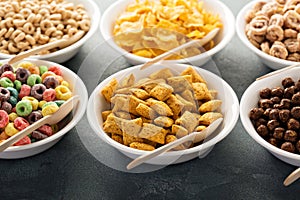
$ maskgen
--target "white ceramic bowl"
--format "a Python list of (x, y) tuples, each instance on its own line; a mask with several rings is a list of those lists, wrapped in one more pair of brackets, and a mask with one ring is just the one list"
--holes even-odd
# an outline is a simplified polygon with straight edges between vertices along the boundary
[(262, 51), (254, 46), (248, 39), (245, 33), (245, 28), (246, 24), (245, 17), (249, 10), (251, 10), (254, 5), (258, 2), (264, 1), (262, 0), (254, 0), (256, 1), (252, 1), (243, 7), (238, 14), (236, 20), (236, 31), (238, 36), (243, 43), (260, 58), (262, 63), (263, 63), (272, 69), (276, 70), (277, 69), (283, 68), (287, 66), (292, 65), (299, 63), (300, 62), (295, 62), (282, 59), (272, 56)]
[[(84, 45), (92, 36), (97, 30), (100, 22), (100, 18), (101, 16), (100, 11), (96, 3), (92, 0), (66, 0), (69, 2), (73, 2), (75, 5), (80, 4), (84, 5), (84, 6), (87, 11), (87, 12), (91, 19), (91, 26), (89, 31), (78, 41), (71, 45), (67, 47), (52, 53), (41, 55), (31, 56), (31, 58), (35, 59), (53, 61), (51, 62), (61, 63), (65, 62), (73, 57), (80, 49), (80, 47)], [(0, 59), (8, 59), (14, 56), (12, 55), (11, 55), (0, 53)]]
[[(237, 96), (231, 87), (222, 79), (218, 76), (206, 70), (195, 67), (196, 70), (204, 77), (208, 84), (208, 88), (215, 88), (218, 92), (218, 97), (216, 98), (223, 100), (221, 111), (224, 116), (223, 122), (217, 130), (211, 135), (210, 139), (201, 145), (188, 149), (179, 151), (167, 152), (147, 161), (147, 163), (159, 165), (164, 165), (180, 163), (190, 160), (198, 156), (201, 158), (206, 156), (211, 151), (215, 144), (219, 142), (229, 134), (234, 127), (238, 119), (239, 113), (239, 104)], [(139, 69), (141, 65), (131, 67), (116, 73), (107, 78), (98, 85), (90, 96), (87, 111), (88, 122), (96, 134), (104, 141), (132, 159), (144, 154), (146, 151), (134, 149), (121, 144), (111, 139), (102, 129), (103, 121), (101, 114), (102, 111), (109, 109), (107, 104), (100, 92), (109, 82), (113, 78), (120, 80), (132, 73), (134, 74), (137, 80), (147, 77), (152, 73), (167, 66), (174, 74), (178, 74), (188, 67), (190, 65), (182, 64), (156, 64), (142, 71)]]
[[(215, 39), (216, 43), (216, 46), (208, 51), (199, 55), (174, 61), (177, 63), (187, 63), (198, 66), (204, 65), (208, 61), (210, 60), (212, 56), (221, 50), (229, 43), (233, 36), (235, 32), (235, 26), (234, 28), (235, 19), (230, 9), (226, 5), (221, 2), (217, 0), (203, 0), (205, 10), (209, 11), (215, 14), (218, 14), (223, 24), (223, 28), (221, 30), (217, 35)], [(107, 43), (121, 55), (125, 57), (130, 64), (136, 65), (144, 63), (150, 60), (149, 58), (146, 58), (129, 53), (125, 50), (120, 47), (114, 42), (112, 33), (115, 22), (119, 15), (124, 12), (127, 5), (136, 1), (134, 0), (119, 0), (110, 6), (103, 14), (101, 19), (100, 30), (103, 37)]]
[[(78, 105), (72, 112), (73, 117), (71, 121), (63, 128), (56, 133), (51, 136), (47, 138), (27, 145), (19, 146), (13, 146), (8, 148), (4, 151), (0, 153), (0, 158), (5, 159), (14, 159), (28, 157), (37, 154), (46, 150), (51, 147), (55, 144), (69, 131), (76, 125), (83, 116), (85, 112), (88, 100), (88, 95), (87, 90), (83, 82), (74, 72), (67, 68), (63, 66), (53, 62), (40, 60), (30, 59), (25, 59), (39, 66), (44, 65), (48, 67), (53, 66), (57, 66), (61, 68), (63, 74), (63, 78), (70, 83), (70, 87), (74, 95), (80, 95), (80, 101)], [(2, 60), (1, 63), (5, 64), (8, 60)], [(19, 62), (15, 63), (18, 64)]]
[(281, 160), (292, 165), (300, 166), (300, 155), (299, 155), (282, 150), (272, 145), (261, 137), (256, 131), (249, 117), (249, 113), (252, 108), (257, 107), (257, 104), (260, 98), (259, 93), (260, 90), (267, 87), (272, 88), (280, 86), (283, 79), (287, 77), (292, 77), (296, 82), (299, 78), (300, 68), (296, 67), (297, 68), (290, 69), (272, 76), (256, 81), (249, 86), (244, 93), (241, 99), (240, 104), (240, 117), (243, 125), (246, 130), (251, 137), (259, 144), (268, 150), (268, 151)]

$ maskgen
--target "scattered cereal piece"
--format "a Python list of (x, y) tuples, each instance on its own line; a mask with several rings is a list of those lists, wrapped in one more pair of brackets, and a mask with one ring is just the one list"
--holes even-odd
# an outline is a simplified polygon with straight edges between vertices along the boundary
[(113, 95), (115, 90), (116, 90), (118, 83), (116, 79), (114, 77), (109, 83), (109, 84), (104, 87), (101, 92), (107, 102), (111, 102), (111, 99)]
[(190, 82), (185, 77), (181, 76), (174, 76), (176, 77), (171, 77), (167, 79), (167, 83), (171, 86), (173, 87), (175, 92), (181, 92), (187, 89), (192, 89)]
[(140, 103), (136, 108), (136, 110), (139, 115), (148, 119), (154, 119), (156, 115), (156, 113), (153, 109), (146, 105), (142, 103)]
[(201, 125), (199, 126), (197, 126), (195, 130), (197, 132), (203, 131), (206, 127), (207, 126)]
[(192, 86), (194, 90), (194, 93), (195, 99), (200, 100), (211, 100), (212, 98), (212, 97), (209, 92), (206, 84), (204, 83), (200, 83), (196, 82), (198, 83), (193, 83)]
[(109, 114), (113, 113), (112, 112), (111, 110), (107, 110), (102, 112), (102, 117), (103, 121), (106, 121)]
[(171, 127), (174, 122), (174, 120), (168, 117), (164, 116), (161, 116), (157, 117), (155, 120), (154, 118), (154, 123), (159, 126), (164, 127)]
[(173, 89), (170, 85), (163, 83), (161, 83), (157, 85), (149, 92), (150, 96), (154, 97), (159, 100), (162, 101), (164, 101), (172, 94), (174, 90)]
[(129, 120), (122, 120), (122, 124), (121, 125), (123, 133), (124, 134), (130, 135), (136, 137), (138, 137), (138, 133), (139, 133), (142, 127), (143, 123), (142, 119), (140, 118), (135, 118), (137, 119)]
[(138, 149), (140, 150), (151, 151), (155, 149), (156, 148), (151, 145), (139, 142), (133, 142), (128, 145), (132, 148)]
[(146, 102), (149, 103), (150, 107), (156, 111), (159, 115), (166, 116), (172, 116), (173, 114), (173, 113), (169, 106), (165, 103), (161, 101), (160, 101), (150, 98), (149, 100), (148, 98)]
[(113, 115), (115, 114), (112, 113), (108, 115), (107, 119), (103, 124), (103, 130), (107, 133), (117, 134), (121, 135), (123, 134), (122, 131), (121, 126), (123, 119), (119, 118)]
[(124, 133), (123, 136), (123, 141), (124, 145), (128, 146), (129, 145), (134, 142), (141, 142), (142, 144), (143, 140), (143, 139), (139, 137), (135, 137), (131, 135)]
[(181, 75), (192, 75), (192, 79), (193, 83), (199, 82), (202, 83), (206, 83), (206, 82), (201, 76), (195, 69), (192, 68), (194, 67), (189, 66), (191, 67), (189, 67), (182, 72)]
[(222, 103), (222, 101), (220, 100), (212, 100), (208, 101), (202, 104), (199, 108), (199, 112), (202, 113), (210, 112), (215, 111), (219, 109)]
[(173, 115), (176, 120), (179, 116), (184, 106), (184, 104), (180, 101), (177, 99), (175, 95), (171, 95), (167, 101), (166, 100), (167, 105), (171, 108), (174, 115)]
[(120, 85), (120, 88), (125, 88), (130, 87), (134, 85), (135, 78), (133, 74), (130, 74), (129, 76), (124, 79), (123, 80)]
[(166, 143), (165, 142), (165, 137), (167, 133), (168, 132), (164, 129), (158, 126), (151, 124), (144, 123), (141, 132), (139, 133), (139, 137), (144, 138), (148, 140), (162, 144)]
[(171, 69), (165, 68), (160, 70), (156, 72), (155, 72), (150, 75), (149, 76), (150, 79), (165, 79), (165, 80), (169, 78), (174, 76), (172, 72), (169, 70)]
[[(166, 144), (170, 143), (178, 139), (177, 138), (177, 137), (173, 135), (167, 135), (166, 138)], [(182, 150), (186, 149), (184, 145), (182, 144), (179, 145), (173, 148), (173, 150)]]
[(121, 144), (123, 144), (123, 137), (117, 134), (112, 134), (111, 138)]
[(185, 111), (183, 115), (175, 121), (175, 123), (184, 127), (187, 129), (189, 133), (193, 131), (198, 124), (198, 120), (197, 119), (191, 112), (187, 111)]
[(188, 135), (188, 130), (183, 127), (179, 125), (174, 124), (172, 125), (172, 129), (171, 133), (175, 135), (176, 135), (177, 138), (180, 138), (185, 136)]
[(209, 125), (214, 121), (219, 118), (221, 118), (224, 116), (220, 113), (216, 112), (208, 112), (204, 114), (200, 117), (199, 122), (201, 125), (205, 125), (207, 126)]
[(142, 100), (148, 99), (150, 97), (149, 93), (142, 89), (137, 88), (134, 88), (130, 89), (130, 91), (133, 95)]

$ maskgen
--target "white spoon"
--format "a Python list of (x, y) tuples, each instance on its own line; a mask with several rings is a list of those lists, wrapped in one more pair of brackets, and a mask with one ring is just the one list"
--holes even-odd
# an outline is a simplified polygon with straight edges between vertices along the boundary
[(207, 34), (204, 38), (195, 40), (190, 40), (190, 41), (179, 46), (164, 53), (154, 58), (142, 65), (143, 66), (139, 69), (142, 70), (162, 60), (167, 58), (181, 50), (191, 46), (203, 46), (214, 38), (218, 32), (219, 32), (220, 28), (215, 28)]
[(212, 123), (206, 128), (203, 131), (199, 132), (194, 132), (190, 134), (172, 142), (162, 146), (161, 147), (147, 153), (135, 159), (127, 165), (127, 169), (129, 170), (145, 162), (150, 159), (155, 157), (169, 150), (174, 148), (183, 143), (190, 141), (199, 142), (203, 140), (207, 137), (220, 125), (223, 120), (223, 118), (219, 118)]
[(300, 178), (300, 168), (299, 168), (295, 170), (285, 179), (283, 184), (286, 186), (288, 186), (298, 179)]

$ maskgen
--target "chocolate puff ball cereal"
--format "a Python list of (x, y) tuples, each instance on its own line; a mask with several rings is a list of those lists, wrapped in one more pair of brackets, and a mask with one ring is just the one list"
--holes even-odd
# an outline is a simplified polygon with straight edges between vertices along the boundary
[(271, 144), (286, 151), (293, 153), (300, 154), (300, 80), (294, 80), (290, 77), (286, 77), (281, 81), (281, 85), (277, 87), (271, 88), (267, 87), (263, 89), (259, 92), (260, 99), (257, 103), (257, 107), (251, 109), (249, 113), (249, 117), (255, 129), (259, 135)]

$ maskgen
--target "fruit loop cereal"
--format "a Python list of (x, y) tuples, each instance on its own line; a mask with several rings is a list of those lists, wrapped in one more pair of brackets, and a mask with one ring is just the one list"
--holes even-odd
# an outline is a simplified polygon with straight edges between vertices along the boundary
[[(208, 12), (203, 7), (203, 2), (199, 2), (198, 0), (163, 0), (157, 1), (153, 0), (137, 1), (129, 5), (128, 5), (124, 13), (121, 14), (116, 21), (113, 32), (115, 42), (121, 47), (129, 52), (139, 56), (151, 58), (155, 57), (192, 39), (201, 39), (209, 32), (215, 28), (223, 26), (218, 16)], [(180, 55), (174, 55), (169, 59), (179, 59), (183, 57), (188, 57), (202, 53), (198, 48), (191, 47), (181, 51)], [(209, 49), (214, 46), (214, 42), (210, 40), (210, 43), (204, 48)]]
[[(55, 66), (48, 67), (44, 66), (37, 66), (30, 62), (23, 61), (16, 66), (5, 64), (0, 67), (0, 142), (12, 136), (45, 116), (50, 115), (57, 111), (62, 104), (72, 96), (72, 94), (67, 81), (63, 80), (62, 72), (59, 67)], [(47, 138), (57, 132), (57, 126), (44, 125), (33, 132), (13, 145), (23, 145)]]
[(247, 26), (245, 31), (248, 38), (251, 43), (256, 47), (266, 53), (270, 55), (278, 58), (292, 61), (296, 62), (300, 62), (300, 5), (299, 0), (289, 0), (285, 1), (281, 0), (274, 0), (267, 2), (259, 2), (255, 4), (253, 8), (249, 12), (246, 17)]
[[(10, 0), (0, 0), (0, 52), (7, 54), (16, 54), (53, 41), (64, 38), (67, 39), (75, 34), (80, 30), (88, 32), (90, 28), (90, 18), (82, 4), (75, 5), (63, 0), (24, 0), (20, 1)], [(40, 53), (44, 54), (51, 53), (48, 50)], [(51, 52), (58, 50), (54, 48)]]

